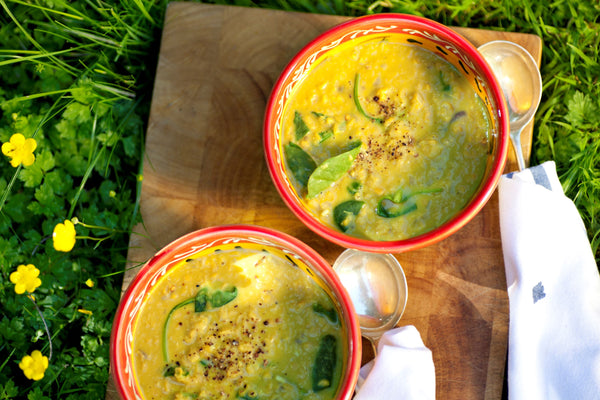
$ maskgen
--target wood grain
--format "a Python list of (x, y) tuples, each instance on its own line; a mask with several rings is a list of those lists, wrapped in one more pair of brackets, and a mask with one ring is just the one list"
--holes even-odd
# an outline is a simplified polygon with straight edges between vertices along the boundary
[[(343, 250), (314, 234), (291, 213), (280, 198), (270, 178), (264, 159), (262, 144), (262, 122), (267, 99), (278, 75), (296, 52), (316, 35), (349, 18), (251, 8), (172, 2), (167, 9), (146, 140), (141, 205), (143, 223), (135, 227), (136, 234), (131, 235), (128, 262), (131, 268), (145, 262), (162, 247), (183, 234), (208, 226), (236, 223), (256, 224), (280, 230), (301, 239), (332, 263)], [(396, 255), (407, 275), (409, 296), (406, 311), (399, 325), (415, 325), (435, 358), (437, 399), (500, 399), (507, 352), (508, 306), (498, 216), (498, 199), (496, 193), (475, 219), (451, 237), (435, 245), (416, 251)], [(541, 56), (541, 39), (534, 35), (463, 28), (455, 30), (477, 46), (492, 40), (511, 40), (528, 49), (539, 63)], [(524, 153), (528, 163), (531, 143), (530, 126), (525, 129), (522, 139)], [(132, 268), (124, 275), (123, 290), (127, 288), (137, 269)], [(107, 389), (106, 399), (119, 399), (111, 380)], [(506, 171), (516, 169), (516, 162), (511, 149)], [(373, 357), (367, 344), (363, 361)]]

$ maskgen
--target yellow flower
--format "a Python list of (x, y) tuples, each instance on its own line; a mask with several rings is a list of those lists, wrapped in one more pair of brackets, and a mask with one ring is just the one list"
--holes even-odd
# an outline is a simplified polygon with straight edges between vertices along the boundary
[(19, 364), (19, 366), (23, 371), (25, 375), (29, 379), (38, 381), (42, 379), (47, 368), (48, 368), (49, 362), (47, 357), (42, 355), (41, 351), (35, 350), (29, 355), (24, 356), (22, 360)]
[(35, 291), (35, 289), (41, 285), (41, 281), (39, 277), (38, 278), (40, 272), (33, 264), (29, 264), (27, 265), (19, 265), (16, 271), (10, 274), (10, 281), (15, 284), (15, 292), (18, 294), (22, 294), (26, 292), (31, 293)]
[(87, 286), (91, 288), (94, 287), (94, 283), (92, 279), (88, 279), (85, 283)]
[(16, 133), (11, 136), (10, 140), (2, 145), (2, 153), (11, 158), (10, 164), (14, 167), (18, 167), (21, 163), (25, 166), (29, 166), (33, 164), (35, 160), (35, 157), (33, 153), (37, 146), (37, 142), (32, 138), (26, 138), (20, 133)]
[(84, 309), (78, 309), (77, 311), (83, 314), (90, 315), (94, 314), (91, 312), (93, 311), (91, 311)]
[(58, 251), (67, 252), (71, 251), (75, 244), (75, 239), (76, 233), (74, 225), (71, 221), (65, 219), (64, 223), (58, 223), (55, 227), (53, 231), (53, 242), (54, 248)]

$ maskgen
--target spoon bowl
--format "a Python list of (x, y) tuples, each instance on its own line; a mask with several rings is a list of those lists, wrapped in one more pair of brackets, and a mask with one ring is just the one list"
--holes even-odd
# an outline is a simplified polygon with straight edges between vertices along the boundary
[(407, 285), (405, 275), (398, 261), (392, 254), (372, 253), (347, 248), (336, 260), (333, 267), (344, 287), (349, 294), (358, 317), (362, 336), (370, 341), (376, 354), (377, 344), (384, 332), (395, 327), (402, 316), (407, 303)]
[(499, 40), (489, 42), (477, 48), (491, 67), (502, 89), (509, 114), (510, 136), (517, 158), (519, 170), (526, 168), (520, 139), (522, 130), (533, 118), (541, 100), (542, 84), (541, 76), (537, 64), (529, 52), (522, 47), (512, 42)]

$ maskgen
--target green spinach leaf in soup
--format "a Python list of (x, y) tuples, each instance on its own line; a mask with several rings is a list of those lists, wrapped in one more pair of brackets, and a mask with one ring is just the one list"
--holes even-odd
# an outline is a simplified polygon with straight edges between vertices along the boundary
[(349, 193), (353, 196), (357, 194), (360, 190), (362, 187), (362, 186), (361, 182), (357, 181), (353, 181), (348, 185), (347, 189)]
[(234, 285), (233, 287), (227, 289), (221, 290), (216, 290), (212, 293), (210, 301), (212, 307), (217, 308), (222, 306), (232, 301), (236, 298), (238, 293), (237, 289)]
[(333, 136), (333, 131), (332, 129), (328, 129), (319, 133), (320, 139), (319, 143), (322, 143)]
[[(162, 334), (162, 347), (163, 357), (168, 366), (169, 364), (169, 359), (168, 342), (167, 338), (169, 322), (175, 312), (184, 307), (193, 304), (194, 306), (194, 312), (199, 313), (203, 312), (207, 310), (221, 307), (233, 301), (237, 296), (238, 292), (237, 287), (233, 286), (222, 290), (219, 289), (213, 290), (207, 287), (202, 287), (195, 296), (182, 301), (173, 307), (168, 313), (163, 325)], [(163, 374), (170, 374), (172, 371), (167, 367)]]
[(204, 287), (205, 288), (200, 289), (196, 295), (194, 299), (194, 311), (197, 313), (205, 311), (207, 307), (208, 303), (208, 288)]
[(394, 218), (402, 216), (407, 214), (413, 211), (417, 210), (417, 206), (414, 201), (408, 202), (396, 203), (389, 198), (386, 197), (381, 199), (378, 203), (376, 209), (376, 214), (384, 218)]
[(315, 392), (331, 387), (333, 384), (333, 378), (337, 360), (337, 339), (332, 335), (328, 334), (322, 338), (315, 358), (312, 374), (312, 387)]
[(303, 119), (301, 114), (297, 111), (295, 111), (294, 118), (295, 135), (296, 141), (298, 141), (302, 139), (310, 130)]
[(321, 192), (326, 189), (332, 184), (343, 176), (351, 167), (354, 161), (361, 149), (361, 142), (352, 143), (350, 150), (328, 159), (319, 165), (310, 176), (307, 183), (308, 193), (307, 197), (310, 199), (315, 197)]
[(360, 114), (367, 118), (373, 122), (380, 124), (384, 123), (383, 119), (372, 116), (367, 113), (362, 106), (360, 101), (359, 94), (359, 89), (360, 75), (357, 73), (355, 76), (353, 94), (354, 102), (356, 107)]
[(316, 163), (309, 154), (304, 151), (301, 147), (294, 143), (290, 143), (284, 146), (284, 154), (289, 169), (294, 177), (302, 186), (306, 187), (310, 176), (317, 167)]
[(407, 214), (413, 211), (417, 210), (417, 205), (413, 198), (415, 196), (425, 194), (432, 194), (442, 192), (443, 188), (434, 188), (432, 189), (425, 189), (411, 192), (400, 189), (390, 195), (385, 196), (380, 199), (375, 210), (377, 215), (386, 218), (396, 218)]
[(327, 308), (320, 303), (315, 303), (312, 308), (314, 312), (328, 319), (332, 324), (337, 325), (338, 325), (339, 321), (338, 315), (335, 309), (336, 308)]
[(355, 220), (363, 206), (365, 202), (356, 200), (349, 200), (339, 204), (335, 207), (333, 211), (333, 215), (334, 221), (338, 227), (342, 232), (346, 232), (353, 229), (355, 225)]

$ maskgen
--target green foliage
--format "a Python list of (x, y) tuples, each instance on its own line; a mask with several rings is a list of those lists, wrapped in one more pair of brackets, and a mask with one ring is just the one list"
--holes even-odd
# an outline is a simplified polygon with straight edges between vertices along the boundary
[(600, 101), (600, 87), (597, 80), (600, 75), (600, 59), (597, 50), (600, 45), (600, 38), (597, 33), (600, 26), (596, 18), (600, 13), (600, 4), (585, 2), (577, 5), (563, 3), (552, 6), (552, 14), (540, 15), (538, 29), (544, 40), (544, 50), (541, 69), (544, 83), (544, 90), (540, 109), (536, 115), (536, 128), (534, 132), (533, 157), (536, 162), (555, 160), (564, 191), (575, 203), (584, 221), (597, 261), (600, 260), (600, 206), (597, 200), (600, 195)]
[[(167, 0), (32, 1), (0, 0), (0, 142), (5, 143), (16, 131), (37, 141), (36, 160), (31, 167), (12, 168), (5, 156), (0, 156), (0, 393), (0, 399), (103, 399), (108, 376), (108, 350), (112, 319), (118, 302), (130, 228), (138, 221), (138, 173), (154, 75), (160, 31)], [(541, 68), (544, 85), (542, 102), (535, 121), (532, 164), (555, 159), (566, 194), (574, 200), (584, 220), (595, 254), (600, 258), (600, 184), (599, 169), (600, 145), (599, 24), (600, 6), (596, 0), (543, 2), (533, 0), (450, 0), (442, 2), (435, 0), (349, 0), (233, 0), (214, 3), (353, 16), (382, 12), (398, 12), (424, 16), (448, 25), (532, 33), (541, 36), (544, 44)], [(42, 322), (33, 303), (23, 295), (16, 295), (9, 276), (19, 264), (33, 263), (40, 271), (42, 285), (34, 292), (36, 301), (52, 335), (53, 355), (43, 381), (28, 381), (17, 365), (22, 357), (37, 349), (49, 355), (49, 342)], [(53, 250), (51, 235), (55, 224), (74, 217), (78, 218), (76, 247), (67, 254)], [(96, 284), (90, 288), (85, 283), (89, 278)]]
[[(29, 2), (0, 0), (0, 142), (5, 143), (17, 132), (36, 140), (35, 162), (32, 166), (12, 168), (4, 155), (0, 160), (0, 292), (2, 307), (0, 314), (0, 361), (0, 398), (57, 399), (103, 398), (108, 378), (110, 331), (119, 296), (130, 228), (140, 219), (137, 214), (138, 172), (147, 117), (160, 25), (155, 21), (162, 21), (166, 2), (130, 1), (73, 2), (64, 0)], [(50, 357), (50, 343), (35, 305), (24, 295), (17, 295), (9, 277), (19, 264), (31, 264), (39, 268), (42, 284), (33, 294), (51, 335), (53, 349), (49, 367), (41, 381), (28, 381), (18, 366), (21, 359), (36, 349)], [(76, 226), (78, 239), (73, 250), (67, 253), (58, 252), (53, 248), (51, 236), (55, 224), (73, 217), (82, 222)], [(88, 278), (95, 283), (91, 288), (86, 285)]]

